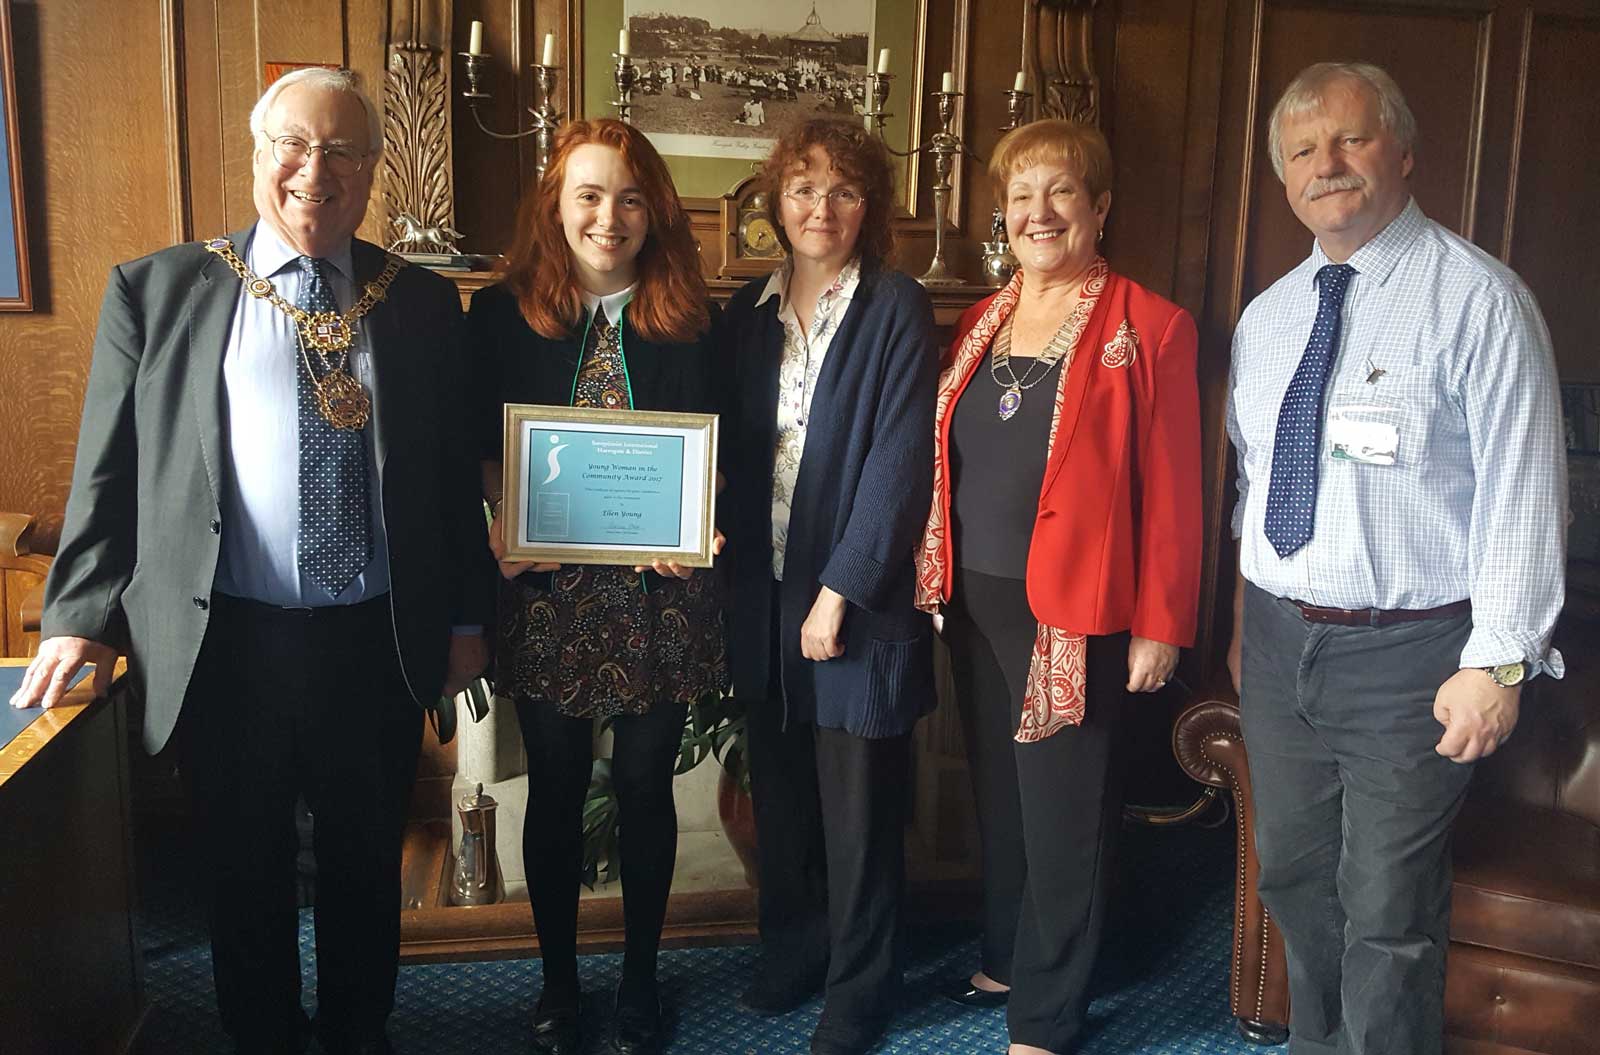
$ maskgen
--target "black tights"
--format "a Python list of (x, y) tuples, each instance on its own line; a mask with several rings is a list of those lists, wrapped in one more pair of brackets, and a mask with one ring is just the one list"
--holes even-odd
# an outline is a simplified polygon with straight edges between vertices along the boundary
[[(523, 837), (524, 864), (543, 963), (545, 1007), (575, 1006), (579, 990), (576, 953), (577, 921), (582, 849), (582, 813), (592, 770), (593, 719), (564, 717), (549, 703), (518, 700), (516, 706), (528, 760), (529, 795)], [(614, 743), (612, 771), (619, 810), (619, 850), (624, 898), (625, 952), (619, 1001), (649, 1005), (655, 997), (657, 955), (675, 863), (677, 827), (672, 781), (688, 705), (658, 702), (647, 714), (619, 716), (612, 725)]]

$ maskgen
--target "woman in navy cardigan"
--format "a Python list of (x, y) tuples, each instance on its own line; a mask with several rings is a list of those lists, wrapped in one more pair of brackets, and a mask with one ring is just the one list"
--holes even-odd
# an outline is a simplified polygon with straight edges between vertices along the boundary
[(741, 1002), (762, 1014), (787, 1013), (826, 984), (826, 1002), (810, 1048), (814, 1055), (853, 1055), (870, 1049), (889, 1022), (900, 986), (897, 945), (912, 726), (933, 704), (930, 619), (914, 607), (914, 550), (931, 496), (933, 406), (937, 364), (930, 299), (916, 282), (883, 266), (891, 241), (892, 169), (884, 147), (857, 124), (818, 118), (786, 132), (763, 168), (770, 216), (789, 255), (772, 277), (755, 280), (732, 298), (721, 342), (730, 411), (723, 420), (724, 514), (734, 599), (728, 639), (736, 696), (748, 703), (749, 751), (759, 846), (762, 959)]

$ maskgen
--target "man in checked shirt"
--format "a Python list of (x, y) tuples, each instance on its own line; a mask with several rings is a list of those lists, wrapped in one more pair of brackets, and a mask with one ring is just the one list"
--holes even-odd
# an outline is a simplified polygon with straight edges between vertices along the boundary
[(1436, 1055), (1441, 1048), (1450, 883), (1449, 834), (1476, 762), (1512, 735), (1525, 679), (1564, 673), (1550, 636), (1564, 596), (1566, 494), (1565, 455), (1550, 339), (1535, 300), (1519, 278), (1494, 258), (1425, 217), (1408, 190), (1416, 123), (1392, 78), (1371, 65), (1322, 63), (1301, 72), (1270, 117), (1269, 150), (1295, 215), (1316, 236), (1309, 257), (1250, 304), (1235, 333), (1228, 428), (1238, 453), (1239, 499), (1232, 524), (1241, 555), (1230, 669), (1239, 692), (1254, 784), (1260, 896), (1285, 936), (1290, 990), (1292, 1055)]

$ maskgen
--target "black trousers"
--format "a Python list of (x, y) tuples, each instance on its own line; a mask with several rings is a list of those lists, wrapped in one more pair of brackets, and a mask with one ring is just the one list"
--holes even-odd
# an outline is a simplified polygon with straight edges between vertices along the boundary
[(379, 1032), (392, 1007), (398, 965), (401, 837), (420, 744), (422, 712), (411, 697), (398, 664), (387, 597), (348, 607), (291, 611), (213, 594), (210, 622), (184, 704), (178, 734), (181, 770), (193, 802), (209, 894), (213, 967), (222, 1025), (235, 1040), (290, 1047), (298, 1037), (302, 1014), (296, 902), (296, 798), (303, 793), (314, 817), (314, 844), (318, 873), (314, 920), (318, 971), (317, 1029), (325, 1036), (360, 1039)]
[(984, 870), (985, 971), (992, 939), (987, 932), (1015, 919), (1007, 1017), (1010, 1041), (1061, 1053), (1073, 1051), (1087, 1018), (1089, 980), (1103, 930), (1121, 801), (1120, 775), (1112, 764), (1127, 676), (1128, 633), (1088, 638), (1086, 720), (1033, 744), (1014, 741), (1037, 624), (1028, 607), (1025, 582), (958, 570), (944, 628), (958, 690), (969, 718), (968, 753), (978, 806)]
[(760, 875), (759, 908), (763, 969), (798, 976), (827, 967), (825, 1001), (816, 1035), (854, 1046), (880, 1033), (897, 1008), (902, 978), (901, 913), (904, 885), (904, 832), (909, 806), (910, 734), (870, 740), (839, 730), (798, 723), (784, 729), (782, 700), (774, 683), (770, 699), (752, 704), (747, 711), (747, 734)]
[[(576, 945), (582, 849), (582, 814), (593, 767), (593, 719), (565, 717), (549, 702), (518, 700), (516, 707), (528, 760), (529, 799), (523, 834), (524, 865), (543, 964), (545, 1009), (576, 1006), (579, 991)], [(686, 703), (657, 703), (646, 714), (620, 716), (613, 721), (612, 777), (619, 810), (618, 850), (624, 898), (625, 951), (620, 1002), (651, 1008), (656, 997), (656, 963), (677, 852), (677, 822), (672, 783), (687, 714)]]
[(1442, 1047), (1444, 982), (1451, 884), (1450, 829), (1465, 797), (1474, 766), (1454, 763), (1433, 751), (1443, 729), (1432, 713), (1436, 690), (1457, 671), (1460, 653), (1471, 630), (1471, 616), (1395, 624), (1379, 628), (1310, 624), (1293, 604), (1246, 585), (1243, 631), (1241, 713), (1255, 791), (1255, 834), (1260, 866), (1258, 893), (1284, 935), (1291, 1006), (1289, 1051), (1299, 1055), (1438, 1055)]

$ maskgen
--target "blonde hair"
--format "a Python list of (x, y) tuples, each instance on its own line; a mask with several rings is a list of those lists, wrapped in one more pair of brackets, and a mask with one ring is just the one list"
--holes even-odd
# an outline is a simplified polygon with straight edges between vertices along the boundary
[(1042, 119), (1022, 126), (1006, 134), (995, 147), (987, 169), (997, 203), (1004, 206), (1006, 185), (1018, 171), (1046, 162), (1065, 162), (1073, 167), (1093, 202), (1111, 189), (1113, 169), (1110, 145), (1097, 127), (1065, 119)]

